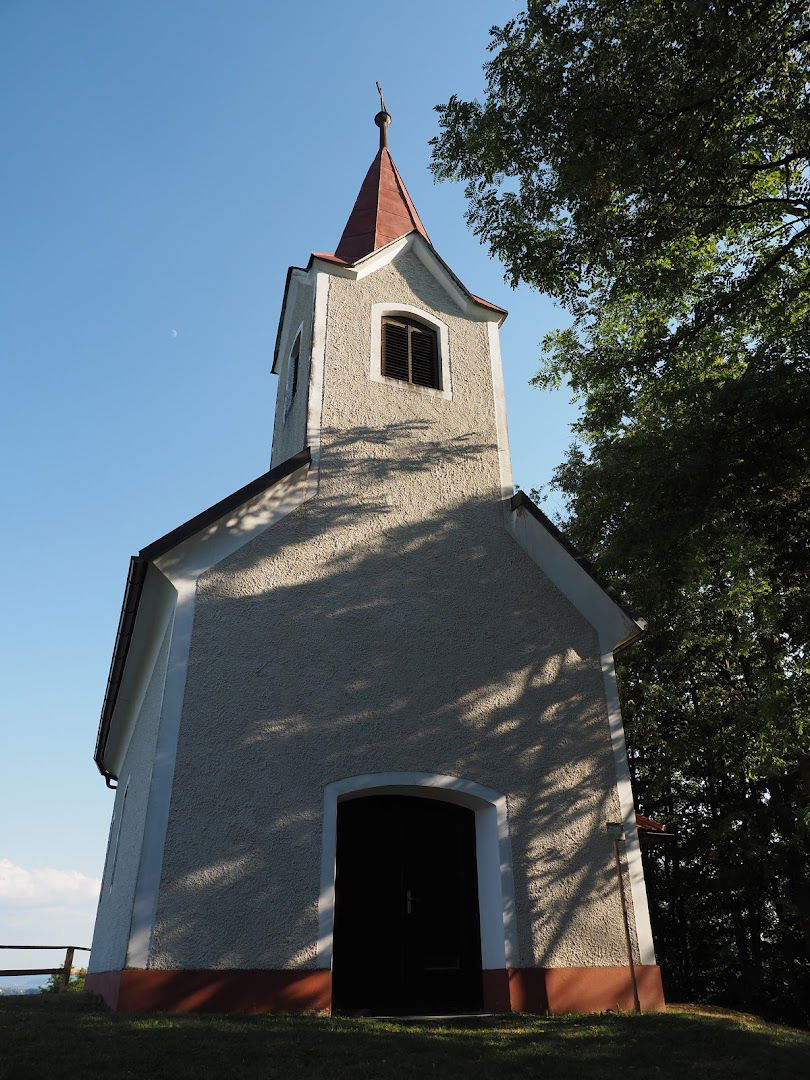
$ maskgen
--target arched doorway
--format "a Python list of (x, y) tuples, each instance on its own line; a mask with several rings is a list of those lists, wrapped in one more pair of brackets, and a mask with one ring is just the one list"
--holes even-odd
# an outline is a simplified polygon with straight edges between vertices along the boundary
[(481, 933), (479, 915), (475, 811), (455, 802), (402, 794), (371, 794), (339, 802), (337, 815), (333, 975), (333, 1006), (336, 1011), (399, 1014), (430, 1014), (475, 1011), (482, 1007)]

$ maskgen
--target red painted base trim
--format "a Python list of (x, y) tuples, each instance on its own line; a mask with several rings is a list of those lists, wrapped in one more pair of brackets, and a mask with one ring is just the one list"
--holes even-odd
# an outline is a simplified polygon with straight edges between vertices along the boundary
[[(535, 969), (515, 969), (508, 972), (511, 1009), (518, 1012), (563, 1014), (568, 1013), (592, 1013), (621, 1010), (630, 1012), (634, 1007), (631, 978), (627, 967), (582, 967), (576, 968)], [(659, 1012), (665, 1009), (660, 970), (657, 965), (635, 967), (640, 1004), (643, 1012)]]
[[(86, 976), (86, 991), (100, 995), (113, 1010), (130, 1013), (153, 1012), (329, 1013), (331, 1009), (331, 972), (326, 970), (302, 971), (127, 970), (95, 973)], [(633, 1009), (632, 985), (627, 967), (585, 967), (581, 968), (489, 970), (483, 972), (483, 1004), (486, 1012), (583, 1013)], [(635, 969), (643, 1012), (660, 1012), (665, 1008), (659, 967), (639, 966)]]
[(494, 969), (482, 971), (483, 985), (483, 1008), (485, 1012), (505, 1013), (511, 1011), (510, 1001), (509, 972), (504, 969)]
[(327, 1013), (331, 1010), (331, 972), (324, 970), (309, 971), (237, 970), (218, 971), (212, 970), (125, 970), (118, 972), (95, 973), (87, 976), (85, 987), (88, 992), (99, 994), (112, 1009), (126, 1013), (158, 1012)]
[(121, 971), (106, 971), (86, 975), (85, 981), (85, 991), (100, 996), (112, 1010), (117, 1010)]

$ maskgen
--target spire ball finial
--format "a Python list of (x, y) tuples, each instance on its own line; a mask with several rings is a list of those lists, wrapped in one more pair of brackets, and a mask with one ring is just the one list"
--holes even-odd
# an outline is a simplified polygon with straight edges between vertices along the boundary
[(380, 149), (387, 148), (388, 144), (388, 134), (387, 129), (392, 120), (391, 116), (386, 109), (384, 99), (383, 92), (379, 82), (375, 82), (380, 97), (381, 111), (375, 115), (374, 121), (380, 130)]

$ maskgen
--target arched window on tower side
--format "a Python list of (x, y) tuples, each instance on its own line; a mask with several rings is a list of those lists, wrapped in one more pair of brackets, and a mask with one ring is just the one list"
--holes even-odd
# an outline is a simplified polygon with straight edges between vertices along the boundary
[(285, 401), (284, 413), (285, 419), (289, 412), (291, 407), (297, 390), (300, 358), (301, 340), (301, 332), (299, 329), (288, 358), (286, 376)]

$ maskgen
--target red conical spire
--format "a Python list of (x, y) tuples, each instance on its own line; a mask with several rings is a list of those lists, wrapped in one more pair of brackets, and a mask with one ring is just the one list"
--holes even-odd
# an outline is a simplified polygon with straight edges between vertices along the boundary
[(429, 242), (429, 238), (387, 148), (387, 128), (392, 119), (385, 109), (380, 90), (382, 109), (374, 119), (380, 129), (380, 149), (367, 173), (335, 253), (337, 257), (352, 263), (415, 229)]

